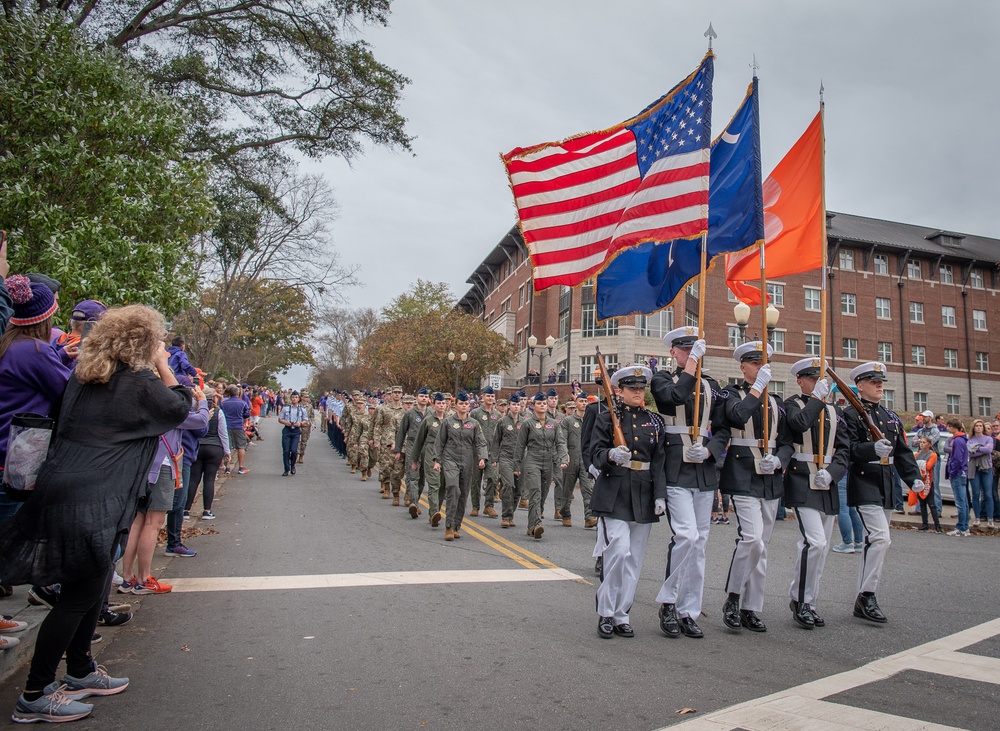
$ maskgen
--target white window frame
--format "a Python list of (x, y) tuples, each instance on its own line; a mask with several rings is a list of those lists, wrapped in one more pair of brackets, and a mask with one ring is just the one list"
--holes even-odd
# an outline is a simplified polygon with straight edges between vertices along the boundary
[(979, 310), (973, 309), (973, 329), (979, 331), (987, 331), (986, 310)]
[(944, 359), (944, 367), (954, 369), (958, 368), (958, 349), (945, 348), (943, 353)]
[(954, 328), (957, 327), (956, 320), (955, 306), (942, 305), (941, 309), (942, 311), (942, 327)]
[(842, 357), (850, 359), (858, 359), (858, 340), (855, 338), (842, 338)]
[(877, 344), (876, 351), (878, 360), (884, 362), (889, 363), (893, 362), (893, 343), (889, 341), (879, 341)]
[(911, 345), (911, 364), (918, 366), (926, 366), (926, 346), (920, 345)]
[[(811, 287), (804, 287), (804, 297), (805, 305), (804, 307), (806, 311), (813, 311), (817, 312), (821, 310), (820, 304), (821, 300), (820, 289)], [(812, 305), (811, 301), (812, 301), (816, 304)]]
[(889, 298), (875, 297), (875, 310), (877, 319), (891, 319), (891, 301)]
[(873, 269), (875, 274), (884, 275), (888, 275), (888, 255), (884, 254), (875, 254), (874, 257)]
[(924, 310), (922, 302), (911, 302), (909, 304), (909, 314), (910, 322), (922, 324), (924, 323)]
[(848, 316), (857, 316), (857, 295), (853, 293), (841, 293), (841, 315)]

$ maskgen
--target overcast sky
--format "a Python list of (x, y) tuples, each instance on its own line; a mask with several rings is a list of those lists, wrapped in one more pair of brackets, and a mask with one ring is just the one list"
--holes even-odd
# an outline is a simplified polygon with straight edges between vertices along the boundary
[(457, 298), (469, 291), (466, 279), (517, 219), (499, 153), (613, 125), (636, 114), (694, 70), (708, 47), (703, 34), (711, 20), (717, 34), (712, 137), (720, 132), (745, 94), (755, 53), (759, 67), (763, 172), (765, 177), (803, 131), (818, 109), (820, 80), (826, 89), (827, 203), (831, 210), (1000, 238), (997, 204), (1000, 199), (1000, 97), (998, 93), (1000, 4), (992, 0), (961, 2), (910, 0), (904, 2), (777, 0), (701, 0), (689, 4), (667, 0), (396, 0), (388, 28), (362, 29), (379, 59), (412, 79), (402, 104), (416, 155), (373, 149), (350, 165), (336, 159), (308, 166), (329, 178), (341, 207), (334, 238), (345, 263), (359, 263), (362, 285), (346, 293), (350, 307), (380, 307), (418, 278), (448, 282)]

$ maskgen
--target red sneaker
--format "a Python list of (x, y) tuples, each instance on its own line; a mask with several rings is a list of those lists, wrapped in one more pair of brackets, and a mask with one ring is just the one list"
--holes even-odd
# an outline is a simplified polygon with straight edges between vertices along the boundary
[(132, 593), (137, 595), (154, 594), (162, 594), (169, 593), (172, 589), (171, 585), (161, 583), (154, 576), (149, 576), (144, 582), (136, 584), (132, 589)]

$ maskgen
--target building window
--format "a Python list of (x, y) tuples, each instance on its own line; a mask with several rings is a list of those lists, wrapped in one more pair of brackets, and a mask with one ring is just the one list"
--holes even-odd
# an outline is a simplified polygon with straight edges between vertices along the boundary
[(956, 327), (955, 310), (955, 306), (942, 306), (942, 325), (945, 327)]
[(907, 275), (908, 279), (919, 280), (922, 278), (921, 264), (920, 261), (910, 260), (907, 263)]
[(887, 298), (876, 297), (875, 302), (876, 317), (879, 319), (891, 319), (891, 304), (889, 299)]
[(735, 303), (739, 301), (737, 297), (733, 291), (727, 287), (727, 297), (729, 302)]
[(891, 342), (877, 342), (877, 356), (878, 360), (885, 363), (889, 363), (893, 361), (893, 347)]
[(882, 402), (885, 408), (890, 409), (890, 410), (894, 409), (894, 390), (889, 390), (887, 389), (883, 391), (883, 397)]
[(559, 316), (559, 339), (562, 340), (566, 339), (569, 335), (570, 327), (570, 312), (568, 309), (561, 312)]
[(943, 264), (939, 266), (939, 278), (941, 283), (946, 284), (954, 284), (953, 267), (949, 264)]
[(820, 311), (820, 290), (815, 288), (807, 287), (804, 288), (805, 296), (805, 309), (808, 311)]
[(698, 326), (698, 313), (690, 310), (687, 310), (685, 314), (685, 326), (696, 327)]
[(613, 318), (609, 319), (598, 325), (596, 321), (596, 305), (592, 303), (582, 305), (582, 337), (593, 337), (614, 336), (618, 336), (618, 318)]
[(638, 336), (661, 338), (673, 329), (673, 308), (668, 308), (649, 315), (636, 315), (636, 328)]
[(874, 272), (877, 274), (888, 274), (888, 256), (883, 254), (876, 254), (874, 257)]
[(993, 414), (992, 409), (992, 399), (989, 397), (978, 397), (978, 416), (983, 417), (992, 418)]
[(927, 410), (928, 396), (926, 392), (914, 392), (913, 394), (914, 410), (920, 412)]
[(915, 365), (922, 366), (926, 365), (926, 350), (925, 346), (919, 345), (913, 345), (911, 348), (911, 363)]
[(785, 396), (785, 381), (772, 381), (768, 384), (768, 388), (771, 394), (780, 402), (784, 400)]
[(523, 283), (519, 288), (519, 308), (523, 307), (525, 303), (525, 286)]
[(978, 371), (989, 371), (989, 354), (985, 352), (976, 352), (976, 367)]
[(843, 344), (842, 350), (843, 352), (843, 357), (851, 359), (857, 359), (857, 352), (858, 343), (857, 339), (851, 338), (844, 338), (842, 342)]
[(982, 310), (973, 310), (973, 325), (975, 330), (983, 331), (987, 331), (986, 316), (986, 312)]
[(856, 307), (856, 294), (842, 293), (841, 296), (841, 311), (842, 315), (856, 315), (857, 312)]
[[(581, 356), (580, 361), (580, 380), (583, 382), (593, 382), (594, 370), (598, 368), (596, 354), (589, 356)], [(610, 379), (610, 377), (618, 368), (618, 359), (617, 354), (603, 354), (604, 361), (609, 373), (605, 374), (604, 378)]]
[(807, 356), (820, 356), (820, 335), (808, 333), (805, 336), (805, 351)]
[(740, 334), (739, 326), (728, 326), (728, 346), (730, 349), (734, 349), (742, 344)]
[(769, 283), (767, 286), (768, 293), (771, 298), (771, 302), (777, 307), (783, 307), (783, 293), (784, 285), (780, 284), (773, 284)]
[(691, 282), (686, 286), (685, 291), (687, 295), (696, 298), (699, 296), (698, 282), (696, 280)]
[(946, 368), (958, 368), (958, 350), (945, 348), (944, 351), (944, 364)]
[(984, 289), (984, 276), (982, 270), (975, 268), (973, 268), (970, 273), (969, 278), (969, 285), (973, 288), (980, 289)]
[(909, 305), (910, 321), (916, 323), (924, 323), (923, 308), (923, 303), (915, 302), (910, 302)]
[(957, 415), (961, 413), (960, 396), (949, 394), (946, 397), (946, 413), (950, 415)]
[(777, 354), (785, 352), (785, 331), (775, 330), (769, 337), (769, 343)]
[(524, 348), (524, 330), (519, 330), (516, 334), (516, 349), (519, 351)]
[(854, 270), (854, 252), (850, 250), (843, 250), (839, 252), (839, 268), (842, 270)]
[(501, 313), (505, 313), (511, 311), (511, 303), (512, 301), (511, 297), (507, 297), (501, 304)]

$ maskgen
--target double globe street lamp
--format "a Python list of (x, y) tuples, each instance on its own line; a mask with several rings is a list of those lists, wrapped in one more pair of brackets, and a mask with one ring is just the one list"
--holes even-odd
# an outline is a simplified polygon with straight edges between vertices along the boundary
[(454, 395), (457, 397), (459, 390), (459, 372), (462, 364), (468, 361), (468, 355), (464, 352), (457, 356), (454, 352), (448, 352), (448, 359), (454, 368), (455, 372), (455, 384)]
[[(746, 328), (750, 318), (751, 312), (751, 307), (741, 301), (734, 306), (734, 317), (739, 329), (739, 341), (738, 345), (746, 342)], [(765, 318), (769, 342), (772, 338), (780, 317), (780, 311), (773, 304), (769, 304), (765, 311)]]
[[(538, 345), (538, 339), (534, 335), (530, 335), (527, 341), (528, 345), (528, 363), (530, 369), (530, 362), (535, 349)], [(553, 336), (549, 335), (544, 342), (550, 357), (556, 341)], [(539, 376), (538, 383), (540, 386), (543, 372), (544, 352), (539, 352)]]

